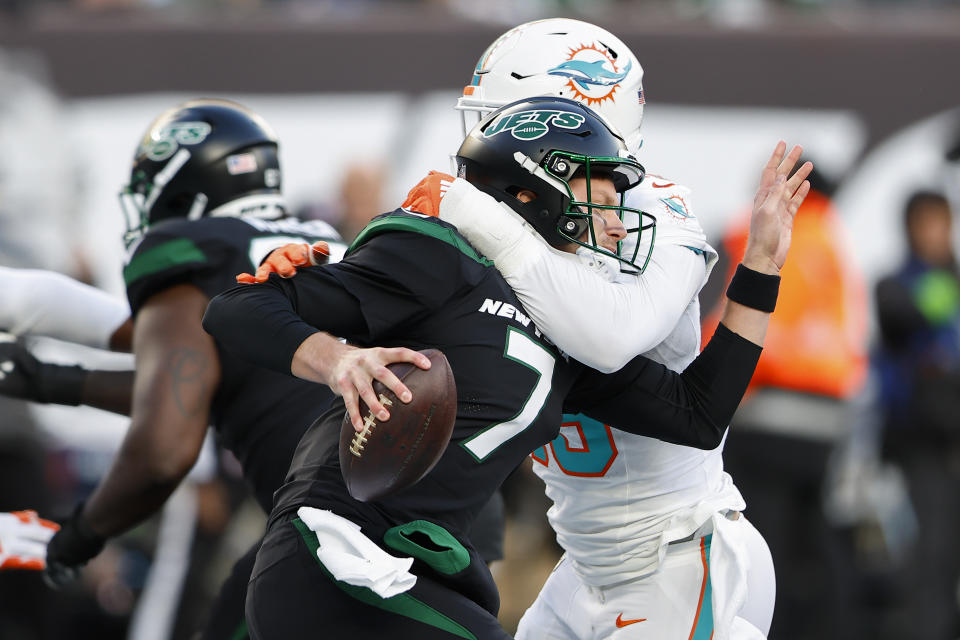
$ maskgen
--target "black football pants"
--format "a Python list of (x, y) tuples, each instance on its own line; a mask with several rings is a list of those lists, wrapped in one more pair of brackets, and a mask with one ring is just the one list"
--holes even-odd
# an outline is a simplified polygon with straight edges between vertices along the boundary
[(406, 638), (421, 640), (449, 640), (453, 638), (484, 640), (502, 640), (510, 638), (492, 614), (461, 594), (421, 575), (411, 590), (385, 600), (368, 590), (337, 582), (326, 571), (308, 545), (307, 537), (296, 527), (293, 519), (283, 518), (270, 527), (256, 560), (248, 591), (246, 607), (247, 627), (252, 640), (285, 640), (296, 637), (365, 639)]

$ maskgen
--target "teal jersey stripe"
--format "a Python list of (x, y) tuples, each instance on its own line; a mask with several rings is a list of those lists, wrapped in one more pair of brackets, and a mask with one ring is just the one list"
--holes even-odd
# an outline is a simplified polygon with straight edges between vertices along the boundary
[(467, 629), (452, 619), (409, 594), (403, 593), (384, 599), (370, 589), (346, 583), (335, 579), (320, 561), (316, 554), (320, 544), (315, 534), (299, 517), (291, 521), (297, 529), (320, 568), (346, 594), (365, 603), (443, 630), (458, 637), (470, 640), (477, 640), (476, 636)]
[(712, 606), (712, 586), (710, 578), (709, 556), (712, 533), (701, 539), (701, 549), (704, 572), (704, 583), (700, 610), (690, 640), (712, 640), (714, 629), (714, 624)]
[(134, 256), (130, 263), (125, 267), (123, 272), (125, 284), (128, 286), (132, 283), (143, 277), (177, 266), (190, 263), (207, 263), (206, 255), (188, 238), (180, 238), (160, 244)]

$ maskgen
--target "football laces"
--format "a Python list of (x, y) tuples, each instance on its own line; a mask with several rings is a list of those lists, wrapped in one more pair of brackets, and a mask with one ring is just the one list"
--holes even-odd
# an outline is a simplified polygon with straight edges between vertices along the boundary
[[(373, 428), (377, 426), (377, 422), (371, 409), (363, 420), (363, 429), (355, 434), (350, 446), (349, 450), (355, 457), (362, 457), (362, 452)], [(383, 394), (381, 393), (378, 398), (381, 403), (386, 406), (392, 406), (393, 402)]]

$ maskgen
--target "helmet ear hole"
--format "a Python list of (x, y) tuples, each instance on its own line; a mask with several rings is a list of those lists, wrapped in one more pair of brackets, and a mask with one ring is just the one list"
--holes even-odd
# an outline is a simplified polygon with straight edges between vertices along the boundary
[(576, 219), (571, 217), (563, 216), (558, 221), (558, 225), (561, 232), (565, 235), (571, 238), (576, 239), (580, 238), (587, 230), (587, 222), (583, 219)]

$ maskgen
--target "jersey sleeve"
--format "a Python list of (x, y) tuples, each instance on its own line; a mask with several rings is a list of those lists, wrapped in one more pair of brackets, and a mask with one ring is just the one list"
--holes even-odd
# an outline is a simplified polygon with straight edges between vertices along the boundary
[(232, 244), (226, 236), (220, 238), (201, 232), (207, 230), (205, 226), (184, 220), (165, 224), (148, 233), (132, 255), (123, 272), (131, 313), (135, 316), (150, 297), (168, 288), (181, 284), (192, 284), (212, 298), (223, 290), (234, 274), (252, 269), (249, 257)]
[(0, 292), (0, 329), (9, 331), (16, 335), (42, 335), (102, 349), (108, 348), (111, 335), (130, 316), (130, 310), (124, 301), (103, 291), (76, 281), (64, 275), (48, 271), (0, 267), (0, 278), (3, 282)]
[(645, 272), (638, 276), (614, 274), (602, 260), (590, 261), (589, 251), (582, 251), (586, 260), (552, 249), (519, 216), (463, 180), (455, 180), (441, 203), (440, 218), (455, 224), (465, 237), (493, 262), (523, 303), (526, 310), (539, 328), (570, 356), (599, 371), (610, 372), (620, 369), (636, 355), (652, 349), (669, 334), (705, 281), (707, 268), (703, 253), (680, 245), (657, 246)]
[[(255, 364), (288, 374), (293, 356), (300, 344), (313, 333), (321, 330), (360, 344), (373, 344), (388, 339), (395, 333), (433, 312), (463, 286), (470, 286), (470, 280), (459, 275), (457, 248), (416, 233), (392, 232), (375, 236), (337, 264), (300, 270), (294, 277), (284, 280), (273, 274), (267, 283), (234, 287), (213, 299), (204, 318), (204, 327), (229, 350)], [(251, 335), (263, 338), (251, 341)]]
[(702, 285), (705, 272), (704, 260), (684, 247), (660, 247), (642, 276), (626, 275), (612, 282), (581, 264), (568, 260), (544, 260), (521, 273), (506, 278), (537, 325), (562, 349), (572, 357), (603, 373), (619, 370), (634, 357), (653, 348), (669, 335)]
[(712, 450), (717, 447), (746, 390), (762, 351), (760, 347), (732, 332), (721, 324), (701, 354), (680, 374), (642, 356), (636, 358), (620, 371), (605, 375), (588, 369), (583, 372), (565, 402), (564, 411), (568, 413), (583, 413), (623, 431), (655, 438), (671, 443)]
[(365, 328), (361, 333), (353, 332), (351, 337), (366, 343), (379, 341), (387, 334), (430, 314), (452, 297), (458, 290), (471, 287), (475, 282), (471, 275), (461, 268), (461, 251), (455, 246), (418, 232), (395, 231), (375, 236), (348, 255), (342, 262), (330, 267), (330, 275), (357, 300), (362, 310)]

